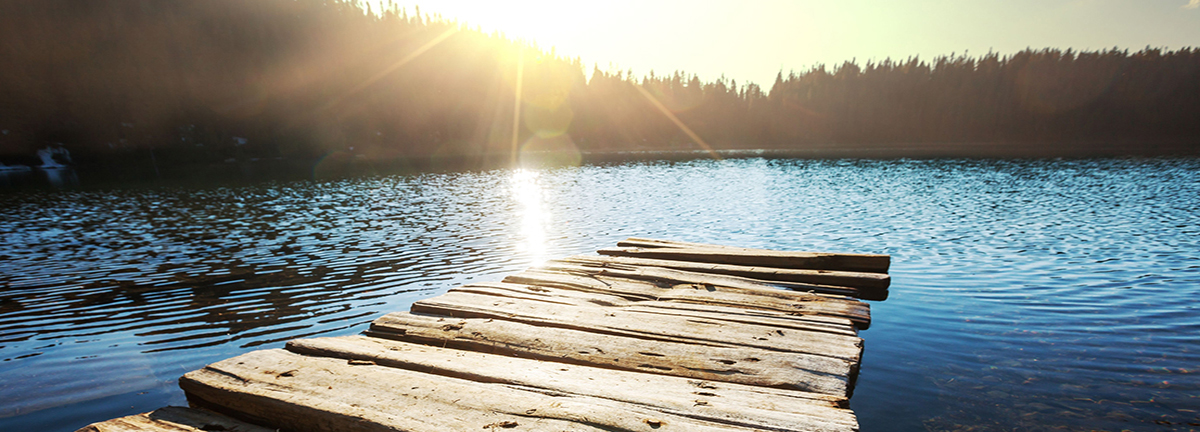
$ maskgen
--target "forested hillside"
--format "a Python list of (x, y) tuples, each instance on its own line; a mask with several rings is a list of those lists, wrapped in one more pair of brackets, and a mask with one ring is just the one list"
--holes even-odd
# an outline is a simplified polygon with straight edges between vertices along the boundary
[(508, 156), (517, 148), (578, 152), (625, 150), (884, 147), (915, 143), (951, 147), (964, 143), (1041, 143), (1085, 148), (1093, 143), (1125, 143), (1134, 154), (1141, 142), (1172, 142), (1194, 151), (1200, 146), (1200, 52), (1195, 49), (1081, 52), (1046, 49), (1013, 54), (872, 61), (781, 74), (769, 89), (728, 79), (705, 82), (684, 72), (663, 73), (598, 70), (520, 41), (472, 30), (471, 26), (396, 8), (374, 12), (349, 0), (89, 0), (42, 0), (0, 3), (0, 140), (0, 161), (17, 160), (52, 142), (61, 142), (81, 160), (141, 160), (148, 153), (160, 164), (211, 164), (258, 158), (311, 161), (336, 153), (353, 160), (388, 161), (443, 157)]

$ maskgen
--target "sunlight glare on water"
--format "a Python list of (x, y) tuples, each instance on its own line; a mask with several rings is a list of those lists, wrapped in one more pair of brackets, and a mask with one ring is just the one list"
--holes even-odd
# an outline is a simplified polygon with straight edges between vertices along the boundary
[(538, 182), (539, 173), (529, 169), (517, 169), (513, 171), (511, 182), (514, 199), (518, 206), (517, 215), (520, 221), (522, 239), (518, 246), (518, 250), (526, 254), (530, 258), (529, 266), (541, 264), (548, 260), (546, 231), (547, 227), (551, 223), (549, 214), (545, 209), (543, 203), (543, 191)]
[(874, 302), (861, 370), (852, 404), (864, 431), (1188, 431), (1200, 427), (1200, 159), (992, 160), (799, 160), (757, 159), (645, 162), (540, 170), (501, 170), (205, 188), (141, 188), (0, 194), (0, 430), (72, 431), (88, 423), (186, 402), (175, 381), (184, 373), (251, 350), (282, 347), (288, 339), (361, 333), (371, 320), (464, 283), (499, 280), (544, 259), (593, 252), (632, 235), (775, 249), (891, 254), (893, 283), (887, 301)]

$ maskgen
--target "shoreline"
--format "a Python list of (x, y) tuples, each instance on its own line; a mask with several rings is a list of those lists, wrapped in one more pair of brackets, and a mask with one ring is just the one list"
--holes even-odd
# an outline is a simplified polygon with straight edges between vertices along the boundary
[[(370, 176), (466, 171), (483, 171), (516, 167), (553, 168), (583, 165), (643, 162), (683, 162), (706, 159), (745, 159), (752, 158), (818, 160), (855, 159), (861, 160), (932, 159), (1019, 159), (1185, 157), (1200, 157), (1200, 139), (1164, 141), (1053, 142), (898, 143), (884, 145), (862, 144), (828, 144), (794, 148), (720, 149), (709, 151), (698, 149), (653, 149), (622, 151), (549, 151), (523, 152), (518, 154), (492, 153), (469, 155), (432, 155), (371, 158), (362, 155), (335, 152), (321, 158), (250, 158), (220, 163), (169, 164), (130, 152), (123, 161), (112, 154), (81, 155), (72, 170), (79, 175), (79, 183), (66, 186), (102, 187), (171, 184), (239, 184), (277, 181), (326, 180)], [(9, 170), (0, 172), (0, 189), (47, 187), (43, 172), (36, 169), (25, 171)]]

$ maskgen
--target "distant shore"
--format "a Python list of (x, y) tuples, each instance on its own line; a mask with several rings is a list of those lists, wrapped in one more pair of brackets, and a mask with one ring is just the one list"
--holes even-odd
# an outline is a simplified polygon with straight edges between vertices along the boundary
[[(715, 150), (723, 158), (763, 157), (770, 158), (825, 159), (888, 159), (911, 158), (917, 159), (940, 158), (992, 158), (997, 159), (1119, 157), (1200, 156), (1200, 137), (1194, 140), (1153, 141), (1065, 142), (1016, 142), (994, 143), (901, 143), (885, 144), (819, 145), (785, 149), (729, 149)], [(702, 150), (649, 150), (645, 151), (595, 152), (584, 152), (584, 161), (591, 162), (622, 161), (640, 159), (654, 159), (673, 160), (678, 158), (695, 159), (710, 157), (710, 153)]]
[[(78, 158), (73, 167), (78, 173), (80, 184), (86, 187), (160, 182), (194, 184), (211, 184), (271, 181), (319, 180), (365, 176), (501, 169), (513, 167), (550, 168), (591, 164), (668, 161), (675, 162), (709, 159), (777, 158), (782, 159), (986, 159), (1098, 158), (1121, 157), (1200, 157), (1200, 139), (1168, 141), (1050, 142), (957, 143), (831, 144), (782, 149), (720, 149), (711, 151), (696, 149), (651, 149), (638, 151), (526, 152), (518, 154), (492, 153), (472, 155), (441, 155), (373, 159), (347, 152), (328, 155), (322, 158), (245, 158), (216, 163), (172, 163), (170, 157), (153, 159), (141, 154), (93, 155)], [(35, 168), (27, 171), (9, 170), (3, 172), (5, 182), (1, 186), (36, 186), (42, 184), (40, 171)]]

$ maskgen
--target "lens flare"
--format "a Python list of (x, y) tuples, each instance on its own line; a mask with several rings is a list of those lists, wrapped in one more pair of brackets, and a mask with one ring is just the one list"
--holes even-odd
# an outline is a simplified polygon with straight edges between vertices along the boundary
[(568, 135), (562, 134), (554, 136), (545, 137), (535, 134), (522, 144), (518, 156), (518, 166), (527, 168), (540, 167), (569, 167), (582, 165), (582, 153), (578, 148), (575, 143)]

